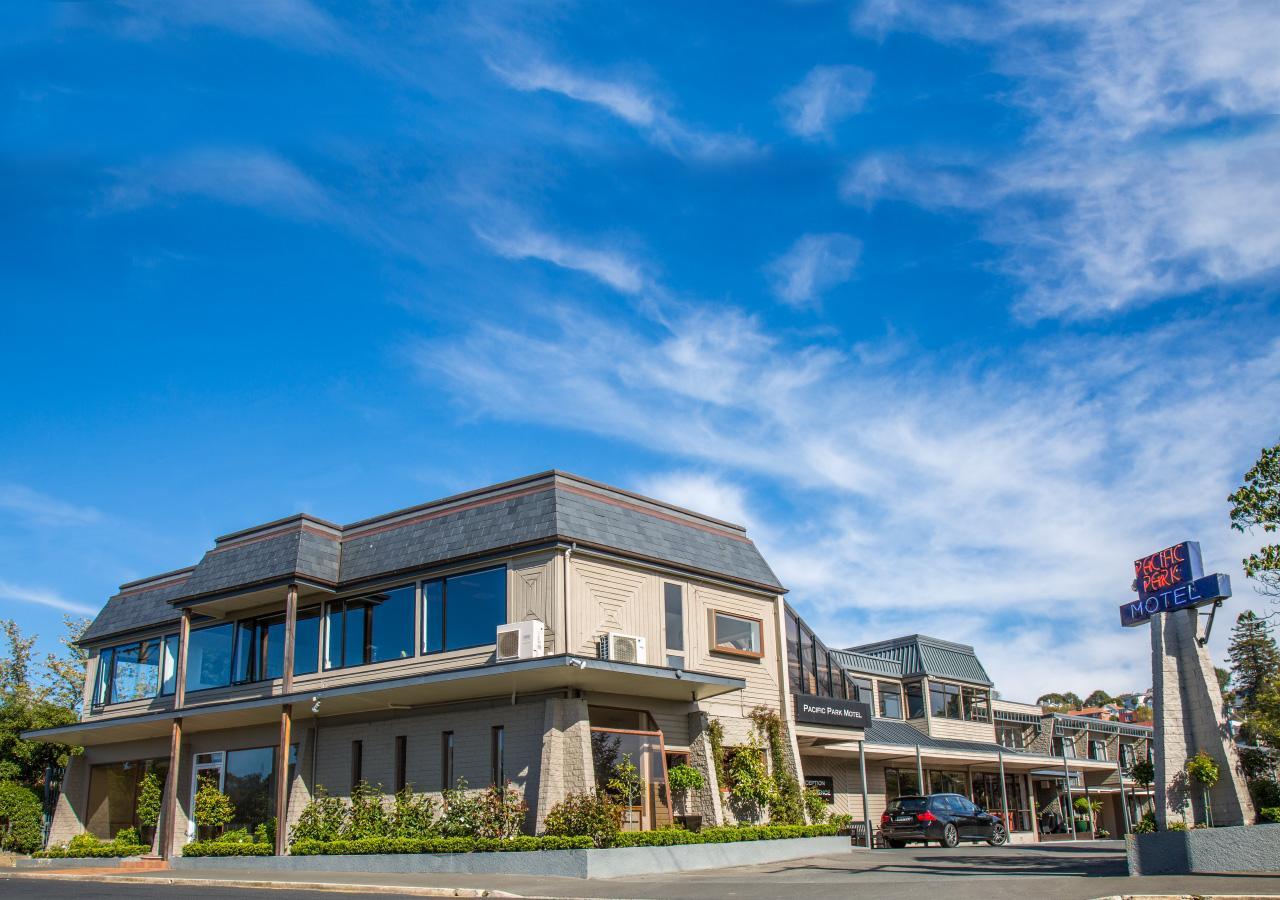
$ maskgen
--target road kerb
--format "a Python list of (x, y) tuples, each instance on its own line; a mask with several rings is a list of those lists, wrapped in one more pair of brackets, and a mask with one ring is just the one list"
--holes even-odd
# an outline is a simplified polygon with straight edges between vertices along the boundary
[(245, 889), (290, 890), (307, 890), (336, 893), (378, 894), (405, 896), (478, 898), (521, 898), (521, 895), (503, 891), (469, 888), (445, 888), (328, 882), (269, 881), (234, 879), (189, 878), (166, 876), (136, 876), (101, 873), (92, 874), (51, 872), (33, 873), (18, 873), (0, 872), (0, 880), (52, 880), (74, 882), (105, 882), (129, 884), (154, 884), (176, 886), (230, 887)]

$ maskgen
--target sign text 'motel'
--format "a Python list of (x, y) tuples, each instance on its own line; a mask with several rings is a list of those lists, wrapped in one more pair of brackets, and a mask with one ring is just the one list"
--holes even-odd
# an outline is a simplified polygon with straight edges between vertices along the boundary
[(863, 702), (805, 694), (794, 694), (794, 717), (797, 722), (852, 728), (865, 728), (871, 723), (871, 707)]
[(1186, 541), (1135, 561), (1135, 581), (1133, 586), (1139, 599), (1123, 604), (1120, 609), (1122, 624), (1125, 628), (1147, 623), (1153, 615), (1168, 611), (1202, 606), (1232, 596), (1229, 577), (1222, 574), (1204, 575), (1199, 542)]

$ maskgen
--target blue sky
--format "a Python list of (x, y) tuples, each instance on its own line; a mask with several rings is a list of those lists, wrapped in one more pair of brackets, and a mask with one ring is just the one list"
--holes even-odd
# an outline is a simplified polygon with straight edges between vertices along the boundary
[(303, 509), (340, 523), (554, 466), (747, 523), (805, 616), (839, 646), (917, 630), (974, 643), (1006, 696), (1029, 700), (1046, 689), (1142, 689), (1150, 683), (1145, 631), (1117, 627), (1134, 557), (1189, 537), (1202, 540), (1207, 564), (1235, 578), (1235, 611), (1262, 606), (1237, 565), (1252, 540), (1229, 532), (1226, 497), (1263, 446), (1280, 439), (1280, 118), (1280, 11), (1266, 2), (925, 4), (916, 2), (707, 4), (328, 4), (313, 0), (9, 4), (0, 15), (0, 273), (5, 411), (0, 432), (0, 608), (52, 648), (62, 611), (96, 609), (119, 583), (195, 562), (217, 535)]

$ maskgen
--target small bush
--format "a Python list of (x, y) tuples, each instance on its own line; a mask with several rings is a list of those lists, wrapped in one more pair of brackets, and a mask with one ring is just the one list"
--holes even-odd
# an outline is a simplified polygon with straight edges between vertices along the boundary
[[(119, 835), (116, 840), (105, 842), (93, 835), (88, 833), (74, 836), (66, 845), (55, 845), (31, 855), (37, 858), (106, 858), (140, 856), (150, 853), (151, 847), (135, 843), (120, 842)], [(133, 829), (124, 829), (120, 834), (128, 838), (130, 831), (136, 839), (137, 832)]]
[(22, 853), (28, 853), (39, 848), (43, 842), (43, 812), (40, 799), (34, 792), (22, 785), (11, 781), (0, 781), (0, 850)]
[(468, 791), (466, 779), (459, 778), (454, 788), (442, 790), (442, 807), (441, 816), (436, 825), (438, 832), (445, 837), (479, 837), (483, 825), (484, 813), (481, 799)]
[(138, 829), (131, 827), (127, 827), (118, 831), (112, 841), (119, 844), (134, 845), (139, 845), (143, 843), (140, 837)]
[(493, 784), (483, 795), (480, 800), (480, 818), (477, 836), (482, 838), (507, 839), (519, 836), (527, 813), (528, 807), (520, 791), (508, 781), (503, 788)]
[(219, 789), (216, 776), (207, 775), (201, 777), (194, 802), (194, 820), (197, 826), (208, 831), (215, 831), (222, 828), (234, 817), (235, 807), (230, 798)]
[(619, 834), (612, 845), (616, 847), (665, 846), (692, 844), (710, 844), (832, 836), (836, 835), (838, 829), (833, 824), (820, 825), (777, 825), (721, 827), (705, 828), (697, 833), (674, 829), (667, 829), (644, 832), (627, 832)]
[(851, 814), (843, 813), (837, 813), (831, 815), (828, 820), (828, 823), (839, 830), (850, 830), (853, 824), (854, 818)]
[(349, 806), (346, 811), (345, 822), (340, 835), (343, 840), (359, 840), (369, 838), (386, 837), (389, 833), (390, 825), (382, 799), (381, 785), (373, 787), (363, 780), (353, 788)]
[(622, 819), (622, 811), (601, 793), (579, 793), (570, 795), (550, 810), (545, 821), (545, 834), (551, 836), (588, 837), (598, 846), (610, 846), (620, 832)]
[(672, 792), (681, 796), (690, 790), (701, 790), (705, 785), (705, 779), (699, 770), (687, 764), (681, 763), (669, 769), (667, 775), (668, 783)]
[(1258, 819), (1260, 823), (1280, 823), (1280, 806), (1274, 807), (1265, 807), (1258, 810)]
[(274, 847), (276, 836), (276, 818), (272, 817), (271, 819), (256, 826), (254, 833), (254, 841), (257, 843), (267, 844)]
[(580, 849), (588, 849), (594, 846), (593, 840), (584, 836), (521, 836), (507, 839), (480, 839), (468, 837), (438, 837), (421, 839), (399, 838), (377, 838), (354, 841), (341, 840), (325, 842), (301, 839), (291, 847), (291, 853), (296, 856), (444, 853), (503, 852)]
[(232, 841), (222, 840), (214, 841), (196, 841), (186, 844), (182, 850), (182, 856), (187, 857), (224, 857), (247, 856), (271, 856), (275, 852), (270, 844), (239, 840)]
[(153, 769), (146, 772), (139, 785), (136, 812), (141, 826), (147, 828), (153, 828), (157, 826), (162, 804), (163, 782), (158, 773)]
[(253, 835), (246, 829), (241, 828), (223, 833), (218, 839), (218, 843), (227, 843), (250, 844), (255, 842)]
[(1280, 807), (1280, 782), (1271, 778), (1261, 778), (1250, 782), (1249, 789), (1255, 806), (1260, 809), (1268, 807)]
[(428, 795), (416, 795), (411, 787), (407, 786), (395, 795), (390, 815), (390, 838), (422, 839), (434, 836), (436, 832), (434, 823), (435, 815), (435, 801)]
[(1188, 828), (1186, 823), (1181, 821), (1172, 821), (1167, 823), (1166, 831), (1175, 832), (1186, 832)]
[(318, 785), (314, 797), (301, 811), (297, 822), (289, 834), (290, 844), (305, 840), (322, 842), (336, 840), (341, 837), (346, 816), (346, 809), (341, 799), (329, 795), (323, 786)]
[(1153, 813), (1147, 812), (1142, 817), (1140, 821), (1134, 825), (1133, 831), (1137, 834), (1154, 833), (1157, 831), (1157, 824), (1156, 819)]
[(802, 797), (805, 811), (811, 824), (821, 824), (828, 820), (827, 805), (820, 792), (812, 788), (804, 789)]

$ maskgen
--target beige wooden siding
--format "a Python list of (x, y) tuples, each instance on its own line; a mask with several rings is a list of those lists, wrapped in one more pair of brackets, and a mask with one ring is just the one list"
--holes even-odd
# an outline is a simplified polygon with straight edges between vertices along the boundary
[(509, 564), (508, 621), (513, 623), (534, 620), (543, 621), (545, 628), (544, 652), (549, 655), (565, 652), (563, 617), (563, 589), (560, 583), (560, 568), (555, 554), (542, 554), (538, 556), (514, 560)]
[(575, 556), (569, 564), (571, 587), (570, 615), (571, 623), (569, 645), (574, 653), (590, 657), (596, 656), (599, 639), (610, 632), (639, 636), (645, 638), (648, 663), (662, 664), (662, 612), (659, 577), (655, 574), (624, 566)]
[(996, 739), (994, 724), (990, 723), (970, 722), (946, 718), (932, 717), (929, 721), (928, 732), (930, 736), (947, 739), (978, 741), (994, 743)]
[[(781, 700), (781, 686), (777, 651), (776, 616), (773, 599), (716, 586), (693, 582), (686, 593), (687, 667), (693, 670), (743, 679), (747, 682), (744, 690), (703, 702), (702, 706), (712, 715), (722, 719), (727, 744), (746, 741), (751, 725), (746, 718), (757, 705), (778, 711)], [(709, 616), (713, 609), (762, 620), (762, 659), (755, 660), (713, 652)]]

